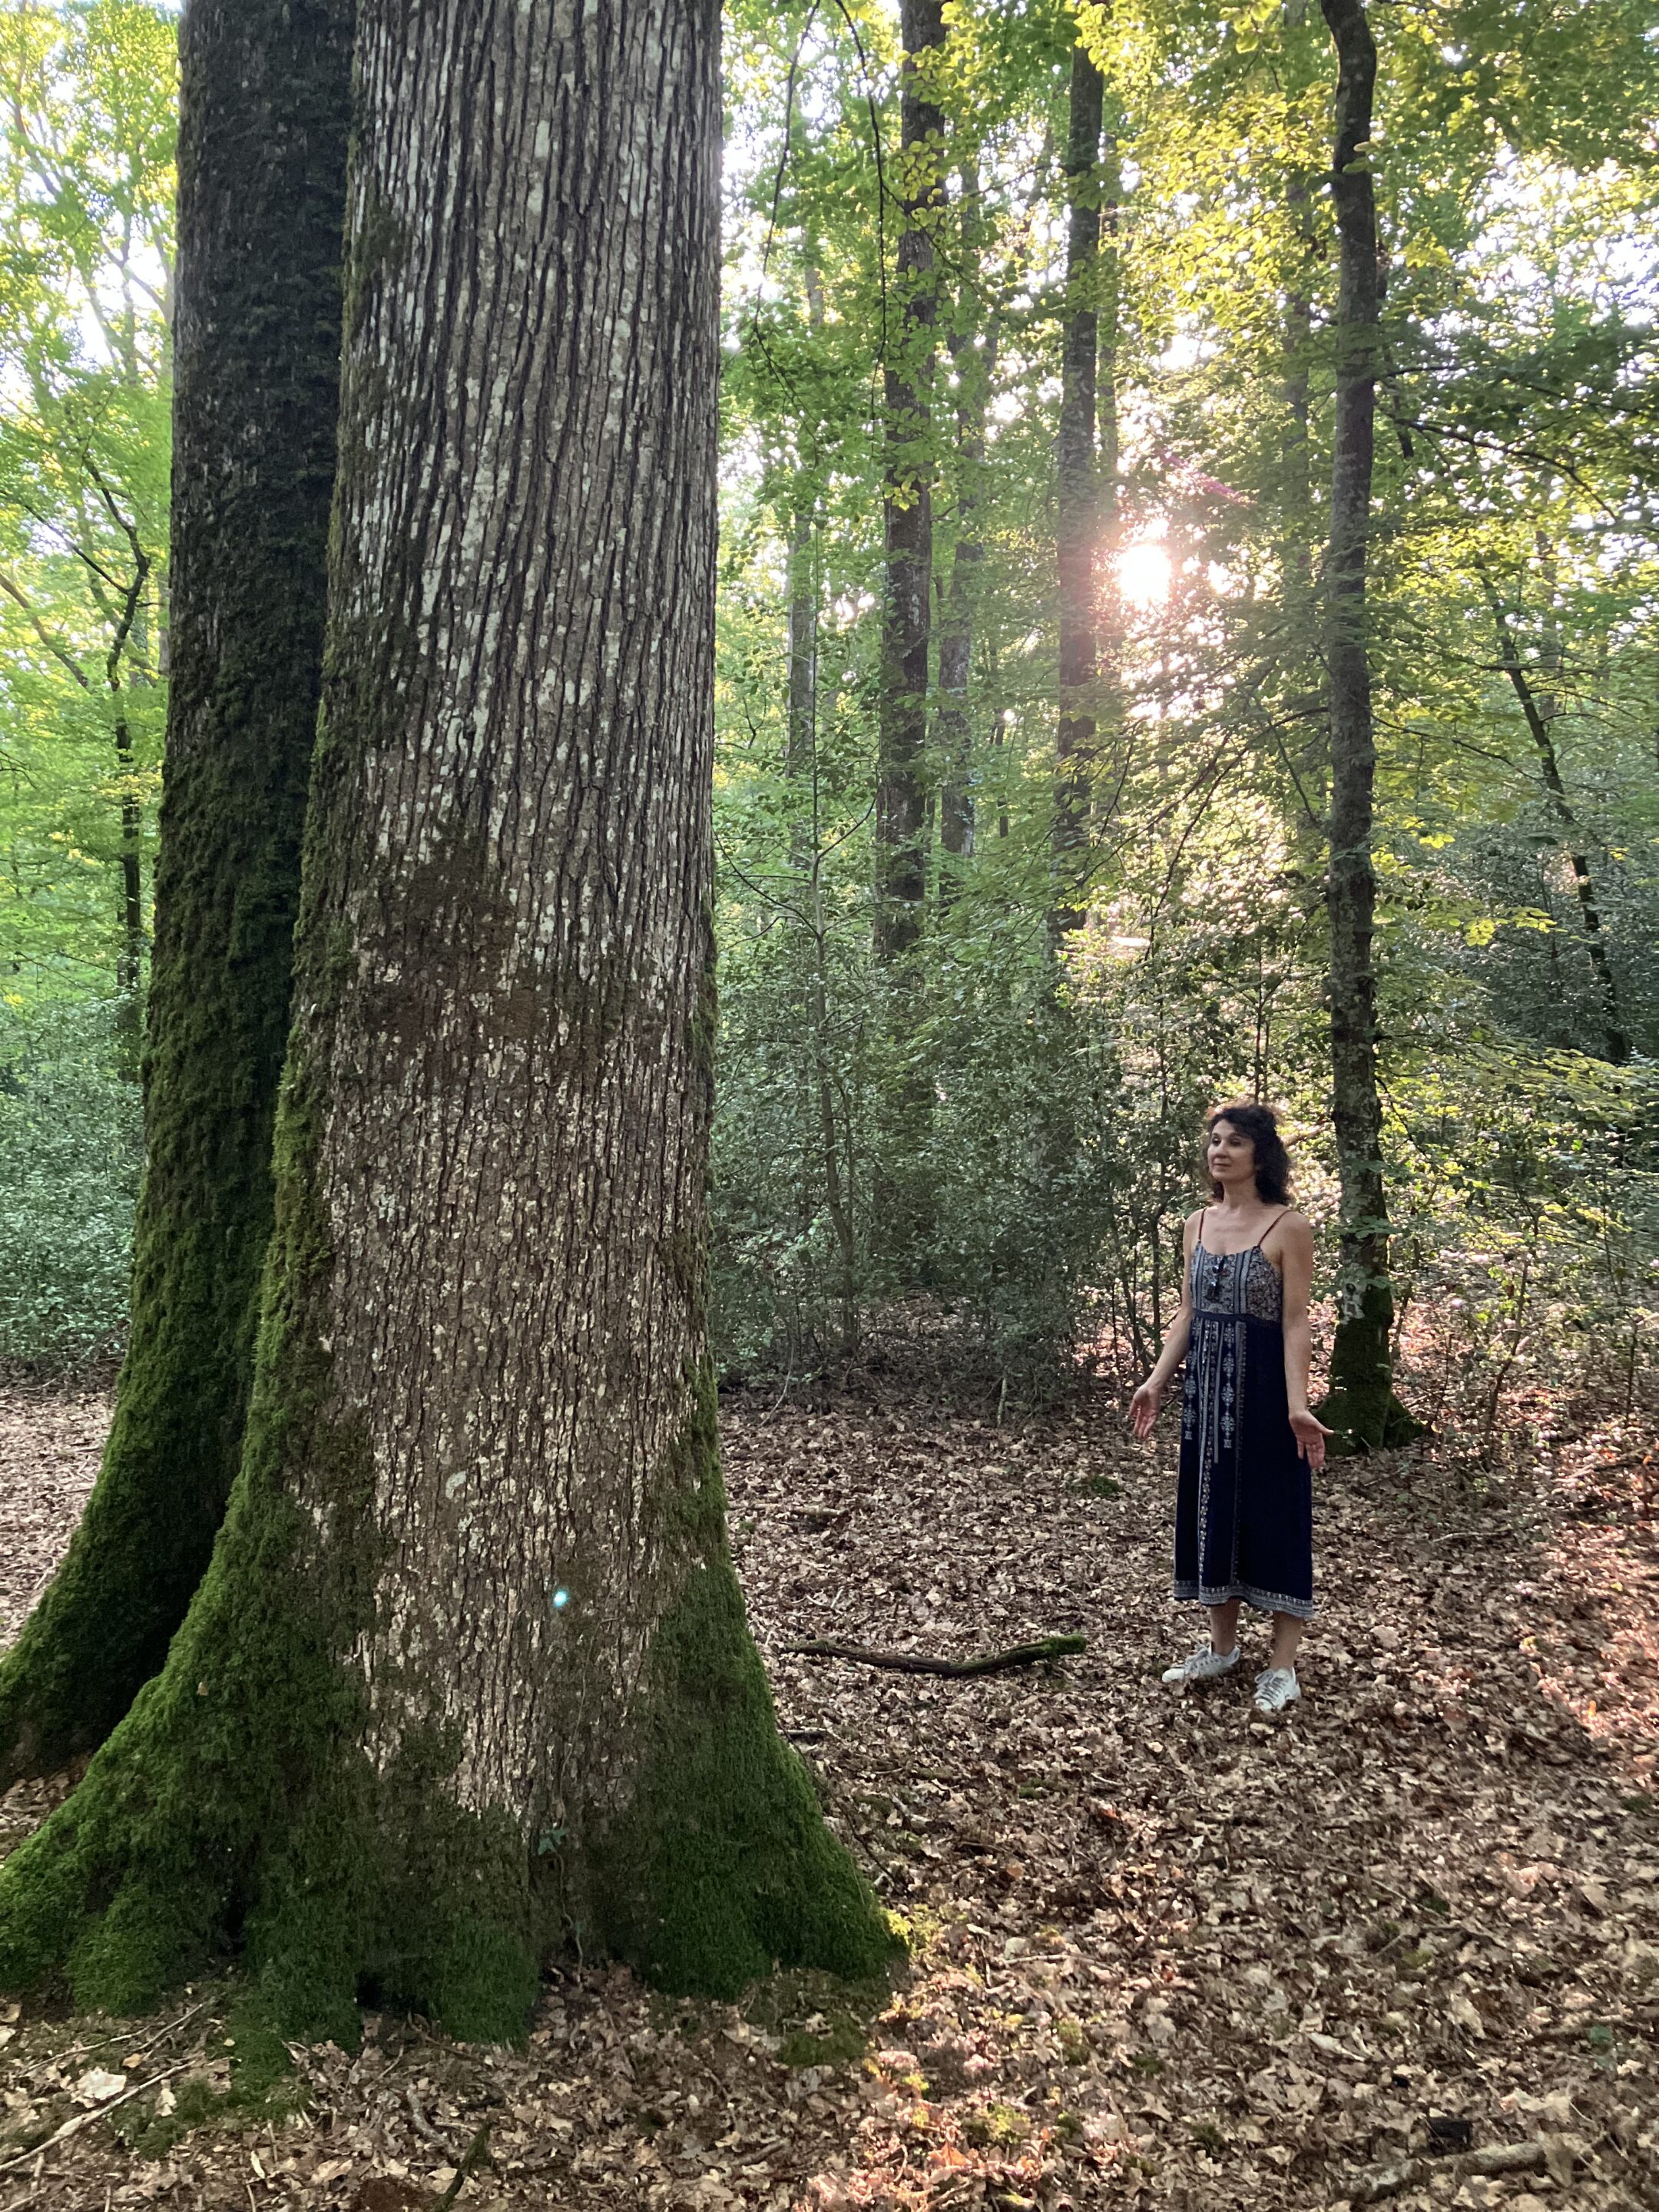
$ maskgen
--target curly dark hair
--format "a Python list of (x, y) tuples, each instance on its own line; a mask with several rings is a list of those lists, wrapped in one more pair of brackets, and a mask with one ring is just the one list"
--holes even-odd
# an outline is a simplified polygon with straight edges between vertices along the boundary
[[(1219, 1121), (1225, 1120), (1253, 1144), (1255, 1177), (1259, 1197), (1267, 1204), (1289, 1205), (1291, 1165), (1272, 1108), (1257, 1103), (1238, 1102), (1217, 1107), (1206, 1120), (1206, 1138)], [(1222, 1197), (1222, 1188), (1205, 1173), (1212, 1197)]]

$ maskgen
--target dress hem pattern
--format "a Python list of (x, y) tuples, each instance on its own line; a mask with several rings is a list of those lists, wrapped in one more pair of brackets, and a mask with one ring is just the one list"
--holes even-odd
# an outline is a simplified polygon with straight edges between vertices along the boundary
[(1237, 1583), (1221, 1589), (1207, 1589), (1191, 1582), (1176, 1581), (1173, 1586), (1173, 1596), (1177, 1602), (1197, 1603), (1209, 1607), (1239, 1600), (1262, 1612), (1280, 1613), (1304, 1620), (1312, 1620), (1316, 1610), (1311, 1601), (1258, 1589), (1255, 1586)]

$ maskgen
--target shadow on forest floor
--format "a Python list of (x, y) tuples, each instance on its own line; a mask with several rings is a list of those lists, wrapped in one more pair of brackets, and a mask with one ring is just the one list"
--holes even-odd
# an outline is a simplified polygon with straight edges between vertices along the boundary
[[(1238, 1676), (1176, 1697), (1155, 1679), (1192, 1629), (1168, 1598), (1169, 1451), (1130, 1443), (1117, 1413), (1097, 1399), (1018, 1427), (854, 1404), (726, 1410), (734, 1544), (785, 1727), (813, 1767), (830, 1814), (918, 1941), (915, 1964), (890, 1996), (785, 1980), (732, 2007), (669, 2003), (620, 1972), (571, 1966), (552, 1979), (527, 2049), (457, 2047), (403, 2020), (373, 2020), (361, 2054), (298, 2053), (301, 2112), (270, 2110), (226, 2045), (227, 1990), (202, 1989), (136, 2028), (0, 2014), (0, 2212), (129, 2206), (412, 2212), (434, 2204), (481, 2127), (489, 2153), (458, 2200), (476, 2208), (794, 2208), (1131, 2205), (1206, 2212), (1368, 2204), (1605, 2212), (1653, 2202), (1659, 2179), (1654, 2028), (1659, 2025), (1659, 1588), (1650, 1474), (1637, 1437), (1607, 1431), (1481, 1485), (1448, 1474), (1423, 1449), (1332, 1468), (1320, 1485), (1321, 1621), (1306, 1647), (1304, 1702), (1271, 1728), (1249, 1710), (1259, 1625)], [(0, 1398), (0, 1560), (62, 1545), (95, 1455), (96, 1410), (83, 1398)], [(819, 1635), (955, 1656), (1076, 1627), (1091, 1650), (1063, 1669), (952, 1682), (787, 1656), (790, 1643)], [(49, 1795), (21, 1786), (0, 1808), (0, 1851), (27, 1832)], [(32, 2147), (80, 2114), (98, 2114), (70, 2137)]]

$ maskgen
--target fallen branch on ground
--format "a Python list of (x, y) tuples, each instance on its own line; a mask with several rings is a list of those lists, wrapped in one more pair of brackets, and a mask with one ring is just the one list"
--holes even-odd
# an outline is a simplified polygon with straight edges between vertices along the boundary
[(957, 1662), (908, 1653), (884, 1652), (869, 1647), (820, 1638), (786, 1647), (789, 1653), (803, 1656), (841, 1658), (871, 1666), (904, 1672), (958, 1678), (977, 1677), (1082, 1653), (1088, 1647), (1085, 1636), (1063, 1634)]
[(1418, 2185), (1437, 2173), (1460, 2178), (1473, 2175), (1490, 2177), (1536, 2170), (1547, 2165), (1548, 2154), (1545, 2142), (1535, 2142), (1492, 2146), (1452, 2159), (1410, 2158), (1396, 2166), (1360, 2179), (1347, 2191), (1348, 2201), (1355, 2209), (1376, 2203)]

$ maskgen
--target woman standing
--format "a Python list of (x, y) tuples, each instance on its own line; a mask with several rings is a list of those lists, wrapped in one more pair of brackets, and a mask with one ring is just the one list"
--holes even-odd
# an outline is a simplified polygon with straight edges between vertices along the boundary
[(1205, 1164), (1213, 1202), (1185, 1223), (1183, 1298), (1152, 1373), (1135, 1393), (1130, 1407), (1137, 1437), (1149, 1437), (1171, 1376), (1186, 1358), (1176, 1535), (1175, 1596), (1209, 1609), (1210, 1641), (1163, 1675), (1164, 1683), (1183, 1685), (1228, 1673), (1238, 1664), (1237, 1625), (1242, 1601), (1273, 1613), (1269, 1665), (1255, 1680), (1255, 1710), (1275, 1716), (1301, 1696), (1294, 1664), (1305, 1622), (1312, 1615), (1311, 1475), (1324, 1466), (1326, 1430), (1307, 1407), (1311, 1342), (1308, 1309), (1314, 1250), (1310, 1224), (1289, 1205), (1290, 1164), (1271, 1109), (1243, 1103), (1221, 1108), (1208, 1120)]

